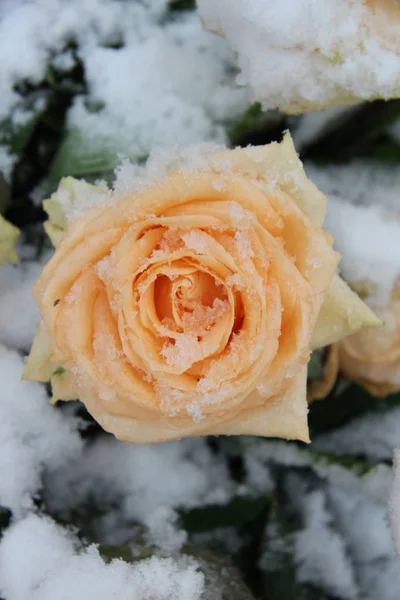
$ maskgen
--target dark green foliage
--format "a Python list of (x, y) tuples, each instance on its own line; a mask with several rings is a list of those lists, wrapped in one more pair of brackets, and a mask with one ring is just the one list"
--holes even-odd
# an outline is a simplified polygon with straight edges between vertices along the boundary
[(310, 405), (309, 420), (310, 431), (312, 438), (318, 434), (333, 430), (368, 412), (382, 412), (388, 410), (393, 407), (400, 405), (400, 394), (394, 394), (384, 399), (374, 397), (365, 390), (356, 384), (352, 383), (345, 386), (341, 385), (342, 381), (339, 381), (335, 388), (323, 402), (316, 402)]
[(170, 9), (173, 11), (191, 10), (195, 8), (196, 4), (196, 0), (170, 0), (169, 5), (170, 3)]
[(259, 145), (281, 140), (283, 131), (287, 128), (287, 121), (286, 117), (277, 111), (263, 111), (260, 103), (255, 103), (244, 113), (239, 117), (230, 129), (229, 135), (232, 146), (236, 146)]
[(189, 532), (194, 533), (208, 531), (220, 527), (240, 527), (257, 518), (259, 514), (263, 513), (267, 510), (269, 502), (268, 498), (264, 497), (252, 498), (254, 497), (236, 497), (228, 505), (221, 505), (207, 506), (190, 510), (190, 511), (181, 512), (181, 520), (183, 528)]
[(398, 162), (400, 158), (400, 147), (391, 138), (387, 131), (388, 127), (400, 116), (400, 100), (394, 100), (387, 102), (380, 100), (373, 102), (359, 105), (346, 111), (342, 116), (332, 122), (328, 128), (322, 131), (321, 135), (307, 144), (302, 153), (306, 159), (324, 163), (330, 162), (343, 163), (357, 157), (364, 157), (372, 159), (384, 160), (388, 162)]

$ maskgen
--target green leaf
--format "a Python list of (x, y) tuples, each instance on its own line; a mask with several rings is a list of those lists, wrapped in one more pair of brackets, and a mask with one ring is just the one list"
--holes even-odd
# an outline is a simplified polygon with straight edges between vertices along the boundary
[(310, 434), (311, 438), (322, 433), (335, 429), (368, 412), (383, 412), (400, 405), (400, 393), (394, 394), (384, 399), (374, 397), (361, 387), (356, 384), (349, 384), (339, 396), (334, 390), (324, 401), (312, 403), (309, 410), (309, 420)]
[(61, 376), (66, 372), (65, 368), (64, 368), (60, 366), (52, 372), (51, 377), (57, 377)]
[(53, 184), (57, 184), (60, 179), (65, 176), (82, 177), (90, 175), (95, 175), (99, 176), (105, 173), (113, 171), (119, 162), (116, 153), (100, 147), (96, 148), (95, 144), (89, 144), (78, 131), (74, 130), (67, 133), (55, 157), (50, 169), (49, 178)]
[[(83, 83), (78, 79), (77, 81), (74, 77), (74, 73), (67, 77), (66, 78), (65, 73), (60, 74), (51, 64), (46, 67), (45, 77), (47, 82), (52, 89), (56, 92), (62, 94), (66, 94), (73, 95), (84, 92), (84, 87)], [(79, 68), (78, 64), (72, 69), (75, 71)]]
[(0, 144), (6, 146), (10, 154), (18, 154), (22, 151), (29, 141), (34, 130), (37, 121), (39, 117), (39, 114), (32, 114), (30, 118), (22, 125), (17, 125), (13, 124), (12, 120), (8, 119), (0, 123)]
[(185, 10), (194, 10), (196, 7), (196, 1), (194, 0), (169, 0), (169, 8), (172, 10), (180, 11)]
[(127, 152), (125, 148), (119, 148), (117, 143), (105, 142), (100, 136), (98, 140), (93, 138), (89, 141), (84, 137), (80, 131), (75, 129), (68, 132), (64, 138), (51, 165), (48, 179), (49, 181), (49, 188), (48, 193), (52, 192), (57, 187), (59, 180), (63, 177), (70, 176), (78, 178), (84, 178), (90, 181), (94, 181), (100, 178), (110, 181), (112, 178), (114, 170), (121, 161), (121, 155), (133, 161), (139, 162), (148, 158), (144, 155), (140, 155), (135, 152), (131, 153)]
[(267, 496), (257, 497), (235, 497), (231, 502), (226, 505), (210, 505), (185, 511), (180, 511), (181, 523), (184, 529), (190, 533), (194, 533), (208, 531), (220, 527), (230, 527), (228, 526), (240, 527), (257, 518), (259, 514), (266, 510), (270, 501)]
[(282, 137), (282, 133), (286, 128), (286, 121), (283, 115), (277, 111), (264, 111), (260, 103), (257, 102), (250, 106), (243, 114), (239, 116), (231, 127), (229, 132), (229, 136), (232, 146), (246, 146), (249, 144), (256, 145), (265, 144), (275, 140), (280, 140)]
[(351, 471), (356, 475), (361, 477), (374, 469), (374, 465), (372, 465), (366, 461), (356, 457), (350, 456), (343, 456), (328, 452), (319, 451), (310, 446), (306, 450), (312, 456), (316, 463), (321, 463), (329, 465), (337, 465)]
[[(345, 162), (350, 159), (356, 157), (384, 158), (385, 152), (379, 156), (379, 147), (381, 143), (384, 148), (388, 140), (387, 130), (400, 116), (400, 100), (393, 100), (389, 101), (377, 100), (378, 101), (358, 105), (352, 109), (345, 112), (342, 117), (335, 120), (330, 126), (323, 130), (321, 136), (313, 140), (302, 149), (302, 158), (319, 162)], [(393, 160), (393, 153), (386, 153), (386, 158)]]
[[(45, 111), (49, 100), (49, 92), (43, 89), (38, 89), (21, 98), (20, 103), (13, 115), (6, 119), (0, 122), (0, 144), (6, 146), (11, 154), (19, 155), (28, 144), (39, 120)], [(24, 115), (23, 119), (16, 118), (20, 112)]]
[(381, 161), (388, 163), (400, 163), (400, 144), (388, 138), (383, 138), (379, 144), (376, 144), (374, 151), (373, 150), (368, 158)]

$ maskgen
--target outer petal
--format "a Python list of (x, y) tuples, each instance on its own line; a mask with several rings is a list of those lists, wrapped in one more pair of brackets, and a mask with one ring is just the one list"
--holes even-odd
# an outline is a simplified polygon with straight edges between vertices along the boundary
[(371, 310), (347, 284), (336, 274), (330, 287), (313, 332), (312, 341), (312, 349), (316, 349), (336, 342), (346, 336), (356, 332), (365, 327), (381, 327), (383, 324)]
[(227, 163), (231, 164), (233, 171), (248, 175), (263, 182), (271, 193), (276, 186), (292, 198), (315, 226), (322, 226), (326, 214), (327, 198), (308, 178), (304, 170), (303, 165), (296, 152), (290, 133), (286, 131), (282, 143), (273, 143), (262, 146), (254, 146), (218, 153), (211, 159), (212, 164), (217, 168), (225, 169)]
[(51, 240), (52, 244), (56, 247), (61, 243), (68, 223), (67, 217), (67, 213), (73, 209), (78, 197), (79, 199), (79, 205), (85, 204), (89, 207), (92, 203), (96, 203), (108, 197), (107, 192), (101, 188), (76, 179), (72, 177), (66, 177), (61, 180), (56, 192), (52, 194), (51, 198), (43, 201), (43, 207), (49, 218), (44, 225), (45, 230)]
[(53, 404), (59, 400), (66, 401), (73, 400), (77, 399), (77, 393), (75, 388), (74, 383), (68, 371), (58, 374), (54, 374), (51, 378), (52, 395), (51, 402)]
[(303, 366), (293, 378), (292, 382), (285, 392), (268, 401), (262, 406), (240, 415), (230, 422), (213, 429), (211, 433), (217, 433), (227, 435), (256, 435), (298, 440), (308, 443), (310, 442), (307, 422), (308, 406), (306, 395), (307, 367)]
[(27, 359), (23, 373), (22, 378), (27, 380), (45, 382), (49, 381), (54, 368), (50, 360), (50, 354), (48, 338), (46, 332), (43, 321), (40, 321), (37, 327), (36, 334), (33, 341), (30, 353)]
[(92, 415), (106, 431), (110, 431), (120, 440), (138, 443), (148, 443), (164, 441), (190, 436), (215, 435), (257, 435), (269, 437), (281, 437), (287, 439), (296, 439), (309, 443), (307, 420), (308, 406), (306, 396), (307, 369), (305, 365), (293, 379), (291, 386), (281, 395), (277, 395), (275, 399), (268, 400), (264, 406), (250, 411), (245, 411), (230, 421), (216, 425), (211, 422), (206, 427), (201, 421), (187, 426), (187, 419), (166, 419), (150, 421), (145, 421), (111, 416), (102, 410), (94, 395), (85, 398), (85, 404)]

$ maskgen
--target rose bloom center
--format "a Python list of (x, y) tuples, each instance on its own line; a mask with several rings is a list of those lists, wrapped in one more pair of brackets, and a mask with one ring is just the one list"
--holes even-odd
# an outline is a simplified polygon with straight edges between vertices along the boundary
[[(160, 260), (154, 264), (159, 272), (151, 280), (151, 285), (138, 284), (138, 305), (142, 302), (152, 308), (151, 321), (159, 337), (163, 338), (164, 344), (161, 353), (168, 365), (186, 370), (209, 354), (210, 349), (214, 350), (213, 354), (217, 354), (224, 350), (231, 340), (233, 335), (239, 332), (243, 321), (243, 307), (239, 291), (229, 295), (225, 282), (207, 266), (202, 265), (202, 254), (206, 253), (206, 248), (198, 248), (196, 253), (192, 248), (186, 248), (184, 240), (186, 235), (190, 235), (192, 245), (198, 236), (203, 245), (205, 232), (191, 230), (182, 232), (167, 230), (160, 243), (155, 249), (152, 255)], [(186, 249), (189, 254), (169, 261), (165, 267), (164, 258)], [(151, 268), (141, 275), (151, 278)]]

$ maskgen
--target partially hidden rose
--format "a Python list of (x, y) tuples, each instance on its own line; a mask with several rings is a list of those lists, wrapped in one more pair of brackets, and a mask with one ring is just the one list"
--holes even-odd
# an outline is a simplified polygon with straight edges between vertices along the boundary
[(384, 397), (392, 393), (400, 391), (400, 281), (393, 289), (389, 303), (386, 307), (376, 307), (375, 312), (381, 318), (385, 326), (372, 332), (365, 330), (350, 336), (339, 343), (339, 361), (340, 369), (346, 377), (357, 382), (368, 390), (372, 395)]
[[(251, 434), (308, 440), (306, 384), (310, 349), (331, 343), (364, 326), (377, 326), (380, 322), (336, 274), (339, 256), (332, 248), (332, 238), (322, 228), (327, 198), (307, 179), (288, 134), (282, 143), (236, 150), (198, 149), (199, 159), (184, 159), (185, 155), (195, 156), (193, 149), (173, 158), (159, 175), (152, 161), (127, 184), (124, 180), (113, 193), (69, 178), (62, 181), (58, 192), (44, 205), (50, 216), (46, 229), (58, 247), (33, 288), (42, 319), (25, 370), (25, 378), (52, 382), (54, 400), (80, 399), (103, 428), (121, 439), (133, 442), (151, 442), (208, 434)], [(64, 216), (66, 206), (72, 207), (69, 220)], [(77, 210), (82, 203), (89, 207)]]
[(399, 34), (400, 28), (400, 0), (366, 0), (366, 4), (369, 10), (369, 14), (365, 19), (365, 26), (370, 33), (380, 39), (380, 43), (387, 49), (393, 51), (395, 54), (400, 55), (400, 38)]
[(253, 101), (261, 103), (264, 109), (279, 109), (291, 115), (330, 107), (350, 105), (368, 100), (400, 98), (400, 0), (324, 0), (320, 2), (307, 0), (235, 0), (197, 0), (199, 13), (204, 25), (208, 30), (225, 38), (237, 57), (240, 70), (239, 82), (248, 86)]
[(360, 187), (350, 188), (348, 176), (350, 171), (342, 167), (325, 172), (310, 168), (311, 175), (324, 186), (330, 196), (326, 227), (335, 237), (336, 245), (343, 255), (340, 267), (343, 277), (382, 321), (383, 326), (372, 330), (363, 330), (348, 336), (337, 344), (337, 363), (332, 357), (331, 370), (325, 371), (329, 379), (334, 379), (335, 363), (345, 377), (358, 383), (374, 395), (383, 397), (400, 390), (400, 217), (398, 206), (398, 191), (394, 182), (397, 172), (391, 168), (385, 169), (377, 166), (354, 163), (351, 167), (352, 174), (356, 173), (361, 183)]

